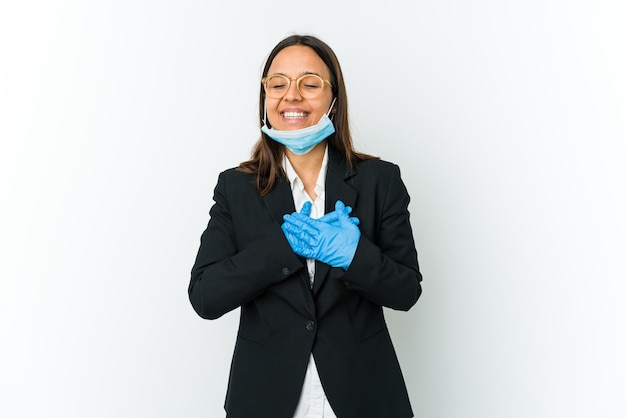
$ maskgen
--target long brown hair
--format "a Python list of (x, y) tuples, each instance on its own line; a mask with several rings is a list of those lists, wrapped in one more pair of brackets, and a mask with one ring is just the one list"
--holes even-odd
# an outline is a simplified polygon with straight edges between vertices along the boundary
[[(344, 158), (349, 168), (353, 167), (356, 162), (376, 157), (356, 152), (353, 147), (351, 135), (349, 129), (347, 96), (342, 71), (338, 60), (332, 49), (325, 43), (314, 36), (302, 35), (293, 35), (284, 39), (276, 45), (267, 58), (263, 71), (262, 77), (266, 76), (273, 60), (280, 51), (287, 47), (296, 45), (311, 47), (327, 66), (330, 72), (330, 82), (333, 87), (333, 94), (336, 98), (333, 121), (335, 133), (328, 138), (328, 145), (336, 150)], [(284, 153), (284, 146), (274, 141), (262, 132), (261, 135), (252, 152), (251, 159), (240, 164), (238, 170), (247, 173), (256, 174), (257, 189), (262, 197), (270, 191), (283, 173), (282, 160)], [(259, 82), (260, 87), (259, 102), (259, 126), (263, 125), (265, 94), (263, 87)]]

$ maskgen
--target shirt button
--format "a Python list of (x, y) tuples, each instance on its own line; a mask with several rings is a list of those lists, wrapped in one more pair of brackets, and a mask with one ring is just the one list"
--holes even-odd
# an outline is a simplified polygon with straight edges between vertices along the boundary
[(287, 276), (290, 272), (289, 268), (285, 267), (282, 270), (283, 275)]
[(315, 328), (315, 322), (311, 320), (307, 320), (305, 326), (306, 330), (311, 331), (313, 331)]

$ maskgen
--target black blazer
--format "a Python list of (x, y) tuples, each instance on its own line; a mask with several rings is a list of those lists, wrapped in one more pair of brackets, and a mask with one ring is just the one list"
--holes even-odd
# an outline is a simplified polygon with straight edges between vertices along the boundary
[(287, 179), (283, 177), (267, 196), (259, 197), (254, 176), (231, 169), (221, 173), (214, 194), (214, 202), (191, 275), (189, 297), (196, 312), (203, 318), (214, 319), (241, 306), (239, 329), (232, 362), (225, 407), (229, 418), (292, 418), (298, 401), (310, 353), (314, 355), (320, 378), (329, 402), (339, 418), (401, 418), (413, 416), (403, 378), (383, 315), (383, 306), (398, 310), (408, 310), (421, 295), (421, 280), (408, 211), (409, 197), (396, 165), (376, 159), (362, 161), (351, 171), (329, 145), (329, 160), (326, 181), (326, 213), (332, 211), (338, 198), (353, 209), (352, 215), (360, 219), (361, 238), (351, 265), (347, 271), (317, 261), (313, 290), (310, 286), (305, 261), (293, 253), (280, 227), (283, 215), (295, 211), (292, 194)]

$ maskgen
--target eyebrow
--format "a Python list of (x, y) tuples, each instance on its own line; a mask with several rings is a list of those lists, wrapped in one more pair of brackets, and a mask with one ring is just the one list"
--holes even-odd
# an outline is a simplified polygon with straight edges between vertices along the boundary
[[(325, 78), (320, 74), (315, 72), (309, 71), (305, 71), (294, 77), (297, 78), (304, 75), (312, 75), (310, 74), (316, 75), (322, 78)], [(279, 72), (271, 74), (268, 75), (281, 75), (290, 78), (287, 74)]]

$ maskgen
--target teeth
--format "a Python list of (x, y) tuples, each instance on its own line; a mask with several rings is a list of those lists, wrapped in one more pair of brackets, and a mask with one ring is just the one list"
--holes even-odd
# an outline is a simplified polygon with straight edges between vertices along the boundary
[(284, 117), (289, 118), (302, 118), (306, 115), (302, 112), (284, 112), (283, 115)]

